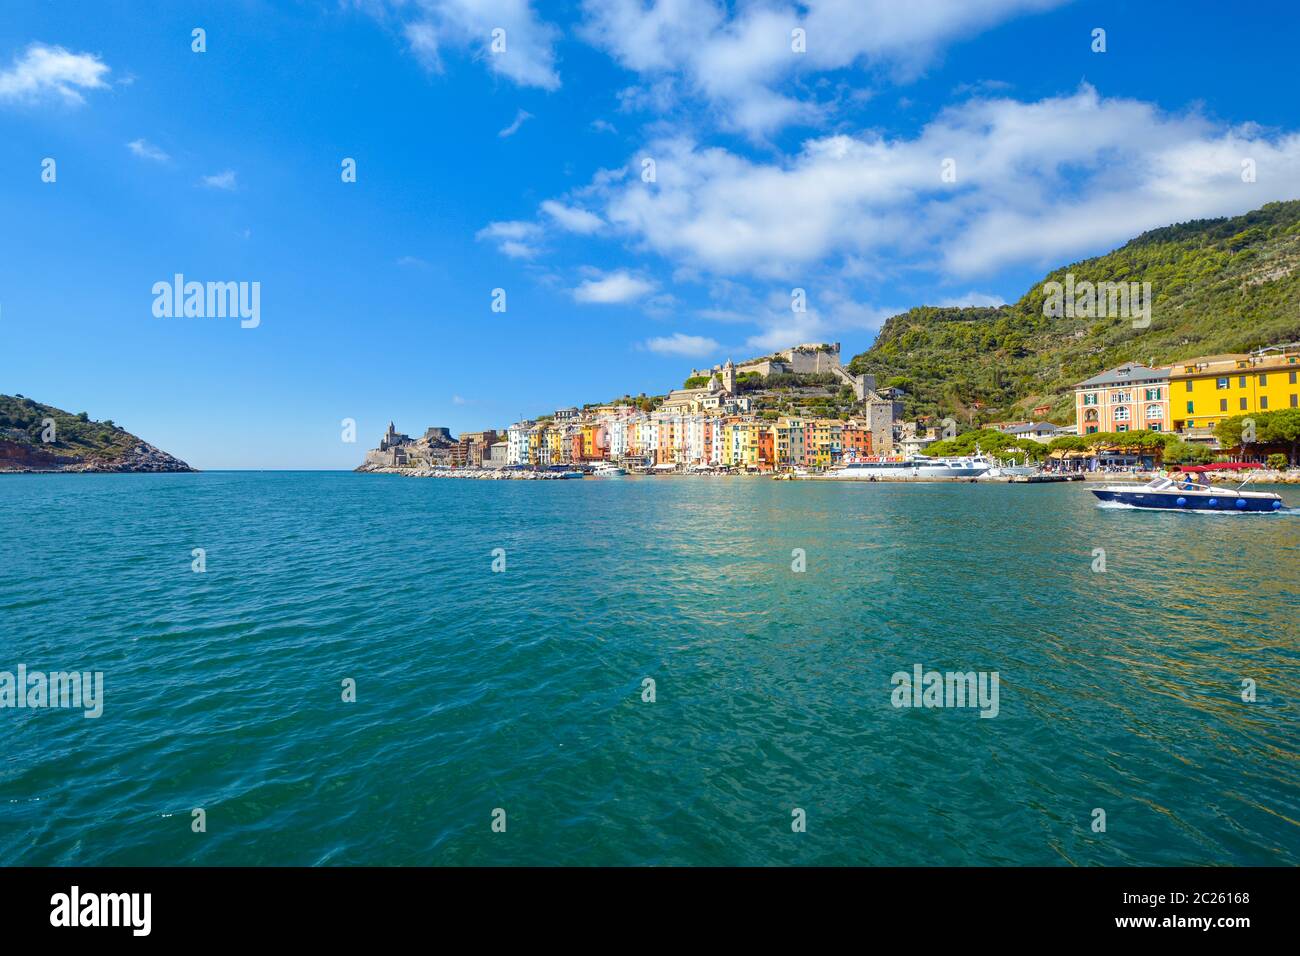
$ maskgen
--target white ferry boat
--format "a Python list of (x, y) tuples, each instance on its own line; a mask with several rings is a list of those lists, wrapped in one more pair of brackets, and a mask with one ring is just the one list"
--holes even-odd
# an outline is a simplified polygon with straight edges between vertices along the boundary
[(830, 471), (825, 477), (848, 480), (865, 480), (895, 478), (918, 478), (925, 479), (948, 478), (978, 478), (993, 468), (995, 463), (987, 456), (978, 453), (973, 455), (941, 457), (935, 458), (919, 454), (905, 456), (869, 458), (851, 462)]

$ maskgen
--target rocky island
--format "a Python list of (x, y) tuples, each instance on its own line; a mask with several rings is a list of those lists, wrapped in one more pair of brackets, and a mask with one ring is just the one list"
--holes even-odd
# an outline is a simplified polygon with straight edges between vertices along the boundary
[(73, 414), (19, 395), (0, 395), (0, 473), (81, 472), (194, 472), (192, 467), (119, 427), (110, 420), (94, 422), (85, 412)]

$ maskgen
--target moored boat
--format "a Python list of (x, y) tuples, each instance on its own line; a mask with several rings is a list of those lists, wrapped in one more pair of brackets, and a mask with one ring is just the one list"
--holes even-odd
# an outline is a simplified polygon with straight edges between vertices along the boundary
[(978, 478), (993, 468), (994, 462), (986, 456), (977, 453), (973, 455), (940, 457), (932, 457), (920, 454), (901, 456), (867, 458), (850, 462), (827, 473), (828, 478), (848, 480), (863, 480), (897, 478)]
[(1271, 492), (1216, 488), (1186, 479), (1177, 480), (1161, 474), (1145, 484), (1112, 484), (1090, 490), (1102, 501), (1127, 505), (1135, 508), (1211, 512), (1273, 512), (1282, 510), (1285, 505), (1280, 495)]
[(628, 474), (625, 469), (611, 462), (604, 462), (596, 466), (592, 472), (593, 476), (601, 478), (614, 478), (626, 476)]
[(1031, 465), (1026, 454), (1023, 464), (1017, 465), (1013, 456), (1009, 461), (1000, 461), (981, 477), (988, 478), (1017, 478), (1031, 476), (1039, 474), (1041, 470), (1038, 465)]

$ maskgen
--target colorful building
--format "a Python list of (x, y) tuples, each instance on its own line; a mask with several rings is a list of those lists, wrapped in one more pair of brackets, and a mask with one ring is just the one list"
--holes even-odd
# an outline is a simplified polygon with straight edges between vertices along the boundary
[(1173, 429), (1190, 440), (1213, 440), (1215, 427), (1226, 418), (1286, 408), (1300, 407), (1300, 343), (1247, 354), (1230, 354), (1191, 359), (1176, 363), (1169, 368)]
[(1171, 429), (1169, 368), (1152, 368), (1132, 362), (1109, 370), (1075, 385), (1076, 420), (1082, 436), (1099, 432), (1120, 432), (1144, 429), (1167, 431)]

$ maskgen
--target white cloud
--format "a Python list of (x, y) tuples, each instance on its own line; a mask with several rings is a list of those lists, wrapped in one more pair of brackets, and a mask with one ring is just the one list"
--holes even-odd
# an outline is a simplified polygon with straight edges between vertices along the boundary
[(538, 251), (535, 243), (541, 238), (543, 231), (536, 223), (521, 221), (500, 221), (490, 223), (475, 235), (481, 241), (491, 241), (496, 243), (500, 251), (513, 258), (531, 259)]
[(591, 129), (598, 132), (603, 132), (617, 134), (617, 128), (611, 123), (603, 119), (598, 118), (592, 121), (590, 125)]
[[(982, 276), (1011, 264), (1051, 265), (1113, 247), (1149, 228), (1200, 217), (1230, 215), (1300, 194), (1300, 133), (1267, 133), (1254, 126), (1224, 127), (1195, 114), (1170, 115), (1143, 101), (1102, 98), (1086, 84), (1073, 94), (1028, 103), (1011, 99), (972, 99), (941, 113), (912, 138), (837, 135), (808, 140), (795, 156), (760, 161), (678, 136), (653, 140), (629, 159), (626, 176), (600, 176), (579, 193), (635, 251), (661, 254), (673, 268), (724, 276), (755, 276), (805, 285), (825, 275), (890, 276), (904, 268), (937, 271), (947, 280)], [(641, 156), (653, 156), (657, 165), (657, 183), (642, 183), (638, 174)], [(1242, 161), (1254, 159), (1259, 181), (1242, 183)], [(944, 160), (955, 160), (956, 182), (942, 180)]]
[(688, 335), (679, 332), (669, 336), (649, 338), (639, 346), (644, 350), (664, 355), (701, 358), (716, 354), (723, 348), (716, 340), (707, 337)]
[(531, 113), (519, 108), (512, 123), (498, 132), (498, 136), (502, 138), (507, 138), (514, 135), (526, 120), (533, 118)]
[[(818, 122), (824, 106), (777, 93), (777, 87), (795, 77), (852, 67), (886, 68), (905, 80), (916, 75), (950, 43), (960, 41), (1013, 17), (1059, 6), (1064, 0), (805, 0), (799, 4), (775, 2), (725, 5), (715, 0), (656, 0), (647, 7), (643, 0), (585, 0), (586, 19), (581, 34), (626, 68), (640, 74), (651, 98), (662, 98), (666, 79), (676, 95), (695, 95), (713, 106), (722, 121), (749, 134), (762, 135), (793, 121)], [(794, 53), (791, 33), (797, 27), (806, 31), (806, 52)]]
[[(391, 12), (404, 20), (402, 30), (411, 52), (429, 69), (440, 72), (444, 69), (443, 51), (448, 48), (466, 51), (492, 71), (520, 85), (552, 90), (560, 88), (560, 80), (555, 68), (554, 46), (560, 31), (536, 15), (529, 0), (388, 0), (388, 4), (376, 3), (370, 5), (371, 11), (381, 15)], [(496, 29), (504, 30), (504, 51), (492, 51), (493, 33)]]
[(603, 220), (598, 216), (582, 208), (569, 206), (553, 200), (547, 200), (542, 203), (540, 208), (560, 226), (568, 231), (586, 235), (594, 233), (604, 225)]
[(573, 292), (575, 300), (581, 303), (596, 304), (617, 304), (633, 301), (653, 291), (655, 286), (652, 282), (636, 277), (625, 271), (621, 270), (597, 278), (585, 280)]
[(229, 191), (234, 191), (237, 187), (237, 173), (233, 170), (227, 169), (222, 172), (202, 177), (199, 183), (205, 187)]
[(943, 299), (934, 304), (940, 307), (990, 307), (995, 308), (1007, 304), (1003, 298), (995, 294), (988, 294), (971, 290), (962, 295)]
[(405, 25), (403, 31), (410, 49), (425, 67), (436, 72), (442, 72), (442, 63), (439, 49), (438, 32), (430, 22), (413, 22)]
[(418, 257), (409, 255), (400, 256), (395, 262), (399, 267), (408, 268), (414, 268), (420, 270), (428, 269), (428, 263), (424, 260)]
[(11, 67), (0, 72), (0, 102), (37, 102), (53, 97), (74, 105), (85, 103), (81, 90), (108, 88), (104, 78), (111, 70), (96, 54), (71, 52), (63, 47), (32, 42), (20, 56), (16, 56)]
[(142, 138), (126, 144), (128, 149), (136, 156), (158, 162), (167, 162), (170, 158), (166, 152)]

